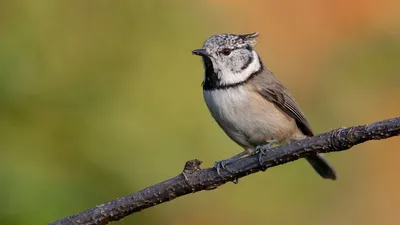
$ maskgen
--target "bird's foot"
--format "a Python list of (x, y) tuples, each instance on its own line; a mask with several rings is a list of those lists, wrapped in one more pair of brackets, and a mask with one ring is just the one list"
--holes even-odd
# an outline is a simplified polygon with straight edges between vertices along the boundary
[[(227, 168), (226, 165), (227, 164), (231, 163), (237, 159), (233, 157), (232, 158), (225, 160), (223, 160), (215, 162), (215, 163), (214, 167), (216, 168), (218, 175), (222, 177), (222, 176), (220, 172), (221, 168), (225, 169), (226, 170), (230, 173), (232, 174), (232, 171)], [(232, 182), (235, 184), (239, 183), (238, 182), (238, 178), (235, 178)]]
[(220, 171), (221, 169), (221, 168), (226, 170), (230, 172), (231, 172), (227, 167), (226, 169), (226, 164), (232, 163), (235, 159), (230, 158), (228, 159), (215, 162), (214, 167), (216, 168), (218, 175), (222, 176), (221, 175)]
[[(221, 168), (226, 170), (230, 173), (233, 174), (233, 171), (232, 171), (225, 166), (228, 164), (230, 164), (235, 161), (248, 154), (250, 153), (246, 150), (228, 159), (215, 162), (214, 167), (216, 168), (218, 175), (222, 177), (221, 172)], [(236, 179), (232, 182), (234, 183), (238, 183), (238, 179)]]
[(257, 145), (256, 150), (258, 153), (258, 161), (261, 166), (263, 166), (262, 156), (264, 156), (273, 146), (274, 145), (279, 141), (275, 140), (272, 140), (267, 142), (269, 143), (263, 146), (258, 146)]

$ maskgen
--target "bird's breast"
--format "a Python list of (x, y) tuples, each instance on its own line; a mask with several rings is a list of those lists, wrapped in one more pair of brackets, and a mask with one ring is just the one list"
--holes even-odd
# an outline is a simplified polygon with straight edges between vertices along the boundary
[(233, 88), (204, 91), (204, 99), (213, 117), (229, 137), (240, 145), (245, 147), (256, 146), (262, 144), (271, 139), (280, 139), (278, 140), (288, 139), (295, 132), (297, 128), (294, 120), (285, 114), (272, 103), (266, 100), (256, 92), (245, 85)]

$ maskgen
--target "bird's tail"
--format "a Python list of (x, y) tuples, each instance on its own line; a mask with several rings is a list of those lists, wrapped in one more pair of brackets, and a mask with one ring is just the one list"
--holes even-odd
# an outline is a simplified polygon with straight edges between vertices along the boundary
[(335, 170), (323, 156), (322, 154), (315, 154), (317, 155), (313, 155), (306, 158), (308, 161), (319, 175), (326, 179), (330, 179), (335, 180), (337, 179), (337, 174)]

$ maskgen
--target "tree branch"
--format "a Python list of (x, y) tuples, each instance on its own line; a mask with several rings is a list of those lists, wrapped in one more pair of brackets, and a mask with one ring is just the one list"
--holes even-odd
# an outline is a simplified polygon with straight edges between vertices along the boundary
[(267, 151), (266, 155), (254, 155), (242, 158), (226, 166), (228, 170), (221, 169), (221, 175), (218, 175), (215, 168), (200, 169), (201, 160), (196, 160), (187, 161), (183, 172), (177, 176), (137, 192), (100, 205), (96, 206), (81, 213), (64, 218), (53, 223), (50, 225), (75, 225), (80, 224), (93, 225), (106, 224), (110, 222), (119, 220), (133, 213), (174, 199), (187, 194), (205, 190), (210, 190), (215, 188), (230, 181), (236, 181), (240, 178), (250, 174), (305, 157), (311, 154), (343, 151), (348, 149), (355, 145), (362, 143), (369, 140), (378, 140), (400, 135), (400, 117), (381, 121), (367, 125), (356, 126), (348, 128), (340, 128), (315, 136), (286, 145), (273, 148)]

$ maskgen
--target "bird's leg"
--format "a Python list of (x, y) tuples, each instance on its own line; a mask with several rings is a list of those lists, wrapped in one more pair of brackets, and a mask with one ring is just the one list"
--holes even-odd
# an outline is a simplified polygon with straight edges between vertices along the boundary
[(222, 168), (227, 170), (232, 173), (229, 169), (226, 168), (226, 164), (229, 164), (243, 157), (243, 156), (250, 155), (255, 153), (255, 151), (251, 149), (247, 149), (242, 152), (228, 159), (219, 161), (214, 164), (216, 165), (214, 165), (217, 171), (218, 175), (222, 175), (220, 173), (220, 169)]
[(267, 154), (265, 153), (275, 144), (279, 144), (279, 141), (277, 140), (269, 140), (266, 145), (258, 146), (256, 147), (256, 151), (263, 154)]
[(278, 144), (280, 144), (280, 141), (276, 140), (269, 140), (266, 145), (262, 146), (258, 146), (256, 147), (256, 151), (259, 153), (258, 158), (259, 164), (262, 165), (263, 165), (263, 163), (261, 157), (266, 154), (267, 151), (273, 147), (273, 145)]

